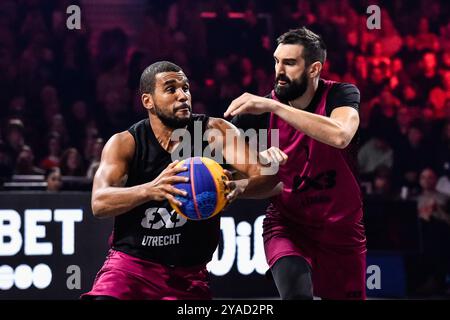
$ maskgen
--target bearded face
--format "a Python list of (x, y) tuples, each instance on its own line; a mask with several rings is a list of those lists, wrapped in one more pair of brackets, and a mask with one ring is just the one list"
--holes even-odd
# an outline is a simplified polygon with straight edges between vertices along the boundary
[(155, 104), (154, 107), (155, 112), (158, 117), (165, 126), (176, 129), (185, 127), (189, 122), (192, 116), (191, 107), (186, 103), (182, 103), (181, 105), (175, 106), (170, 110), (161, 108)]
[(274, 89), (276, 97), (281, 101), (286, 102), (294, 100), (298, 98), (303, 95), (306, 91), (308, 87), (308, 81), (305, 71), (299, 78), (291, 80), (286, 74), (280, 74), (276, 77)]
[(183, 71), (177, 72), (163, 72), (156, 75), (156, 84), (154, 93), (152, 94), (153, 108), (154, 113), (166, 127), (175, 129), (185, 127), (189, 122), (192, 116), (191, 97), (188, 80)]

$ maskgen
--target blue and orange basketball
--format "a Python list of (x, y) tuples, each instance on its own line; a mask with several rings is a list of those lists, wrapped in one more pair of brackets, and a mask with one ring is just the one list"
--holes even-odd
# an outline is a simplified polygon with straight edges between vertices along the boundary
[(224, 207), (226, 203), (226, 197), (228, 190), (225, 184), (228, 179), (224, 172), (222, 167), (215, 161), (211, 159), (203, 157), (192, 157), (181, 161), (176, 166), (184, 166), (189, 169), (176, 175), (189, 177), (189, 182), (174, 184), (175, 187), (188, 193), (186, 197), (180, 196), (175, 196), (182, 204), (181, 208), (171, 202), (170, 203), (173, 209), (179, 214), (184, 216), (188, 219), (195, 220), (202, 220), (210, 218), (219, 213)]

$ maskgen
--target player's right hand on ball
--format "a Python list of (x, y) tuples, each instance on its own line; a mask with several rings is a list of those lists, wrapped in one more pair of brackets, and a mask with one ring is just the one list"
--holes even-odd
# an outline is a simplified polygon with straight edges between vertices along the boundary
[(288, 156), (280, 149), (278, 147), (272, 146), (272, 147), (266, 150), (259, 153), (259, 157), (261, 164), (265, 166), (274, 165), (278, 164), (279, 165), (284, 165), (287, 161), (288, 160)]
[(166, 199), (180, 206), (182, 205), (181, 202), (175, 199), (175, 195), (187, 196), (187, 192), (183, 190), (178, 189), (173, 186), (173, 184), (182, 183), (187, 183), (190, 179), (187, 177), (177, 176), (175, 175), (188, 169), (184, 166), (175, 167), (180, 161), (176, 160), (170, 164), (161, 172), (159, 176), (149, 183), (150, 199), (157, 201), (162, 201)]

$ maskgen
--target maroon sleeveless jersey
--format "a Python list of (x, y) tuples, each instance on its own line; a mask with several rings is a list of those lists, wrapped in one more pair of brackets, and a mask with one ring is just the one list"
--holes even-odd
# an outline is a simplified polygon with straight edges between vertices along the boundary
[[(356, 172), (355, 144), (351, 143), (346, 149), (339, 149), (317, 141), (294, 128), (282, 119), (271, 112), (269, 123), (269, 129), (279, 129), (279, 146), (288, 156), (288, 162), (279, 168), (277, 175), (284, 184), (283, 192), (272, 200), (273, 207), (289, 220), (302, 225), (319, 226), (330, 223), (348, 223), (361, 221), (362, 215), (362, 198)], [(322, 94), (317, 101), (314, 112), (319, 115), (327, 116), (326, 107), (327, 95), (335, 82), (323, 80)], [(274, 92), (272, 92), (272, 99), (276, 99)]]

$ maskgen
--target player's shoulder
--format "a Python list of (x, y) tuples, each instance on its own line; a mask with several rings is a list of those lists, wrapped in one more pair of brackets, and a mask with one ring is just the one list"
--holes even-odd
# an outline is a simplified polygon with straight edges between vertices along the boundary
[(119, 132), (112, 135), (109, 140), (111, 143), (120, 144), (130, 143), (130, 142), (134, 141), (134, 139), (131, 133), (127, 130), (121, 132)]
[(145, 127), (149, 126), (149, 119), (147, 118), (145, 118), (133, 124), (129, 127), (127, 131), (129, 131), (132, 135), (132, 133), (140, 130), (145, 129)]
[(336, 104), (344, 103), (345, 106), (348, 103), (355, 104), (359, 105), (360, 101), (360, 92), (356, 85), (351, 83), (341, 82), (332, 82), (332, 85), (328, 93), (327, 98), (327, 104), (333, 104), (338, 103)]
[(360, 92), (356, 85), (351, 83), (343, 82), (333, 82), (330, 91), (330, 93), (339, 93), (358, 94), (359, 96)]
[(126, 159), (130, 159), (133, 157), (135, 149), (135, 140), (132, 134), (128, 131), (122, 131), (111, 136), (105, 145), (103, 153), (107, 155), (113, 155), (120, 158)]
[(343, 82), (331, 82), (331, 87), (327, 95), (326, 100), (326, 113), (329, 117), (333, 111), (333, 110), (341, 106), (350, 106), (359, 111), (360, 97), (360, 93), (358, 88), (354, 84)]

